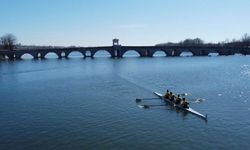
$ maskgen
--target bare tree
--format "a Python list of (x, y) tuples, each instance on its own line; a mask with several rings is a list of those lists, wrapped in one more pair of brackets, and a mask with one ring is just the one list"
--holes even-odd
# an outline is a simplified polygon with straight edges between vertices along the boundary
[(250, 41), (250, 37), (246, 32), (242, 37), (242, 41), (244, 42), (245, 41)]
[(4, 49), (8, 49), (13, 50), (17, 41), (16, 37), (12, 34), (7, 34), (1, 37), (1, 42), (3, 46)]
[(174, 43), (170, 42), (158, 44), (155, 46), (173, 46), (177, 45), (186, 46), (214, 46), (229, 47), (227, 46), (234, 47), (250, 47), (250, 35), (246, 33), (246, 34), (243, 35), (241, 39), (233, 39), (231, 40), (227, 39), (223, 41), (216, 43), (208, 43), (204, 42), (201, 38), (197, 38), (193, 39), (189, 38), (184, 40), (185, 41), (181, 41), (178, 43)]
[(204, 41), (203, 40), (199, 38), (194, 38), (196, 39), (186, 39), (183, 41), (179, 42), (179, 44), (187, 46), (199, 45), (203, 45), (204, 43)]
[(204, 43), (204, 41), (203, 40), (199, 38), (194, 38), (196, 39), (193, 39), (194, 44), (199, 45), (203, 45)]

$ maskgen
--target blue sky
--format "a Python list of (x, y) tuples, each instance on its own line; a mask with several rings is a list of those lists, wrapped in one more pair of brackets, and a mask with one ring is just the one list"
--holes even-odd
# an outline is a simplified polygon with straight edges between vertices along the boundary
[(192, 38), (199, 37), (208, 42), (214, 42), (221, 41), (226, 39), (239, 38), (245, 33), (250, 33), (250, 1), (248, 0), (0, 0), (1, 7), (0, 10), (0, 35), (7, 33), (12, 33), (17, 36), (19, 42), (23, 44), (48, 45), (54, 45), (71, 46), (69, 45), (84, 46), (111, 45), (112, 38), (119, 38), (122, 45), (153, 45), (159, 43), (170, 41), (176, 42), (188, 38)]

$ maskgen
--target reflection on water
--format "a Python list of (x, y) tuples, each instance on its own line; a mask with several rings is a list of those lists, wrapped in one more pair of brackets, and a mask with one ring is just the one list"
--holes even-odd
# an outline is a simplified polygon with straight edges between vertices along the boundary
[[(121, 59), (99, 58), (89, 58), (30, 60), (6, 61), (0, 62), (0, 148), (6, 149), (122, 149), (249, 149), (250, 145), (248, 141), (250, 129), (249, 110), (250, 85), (249, 70), (250, 61), (249, 56), (222, 56), (218, 57), (157, 57), (149, 58), (125, 57)], [(153, 91), (164, 93), (168, 89), (179, 94), (183, 93), (190, 101), (190, 107), (204, 114), (208, 114), (208, 123), (197, 117), (170, 106), (162, 106), (143, 109), (138, 108), (135, 99), (140, 98), (154, 98)], [(162, 101), (153, 100), (144, 102), (148, 104), (162, 104)]]

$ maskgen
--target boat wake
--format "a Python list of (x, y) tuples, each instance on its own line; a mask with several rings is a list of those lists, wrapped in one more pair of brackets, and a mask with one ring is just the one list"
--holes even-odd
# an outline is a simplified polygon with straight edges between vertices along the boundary
[[(191, 93), (182, 93), (181, 95), (180, 93), (181, 97), (185, 97), (190, 101), (188, 102), (195, 103), (200, 103), (205, 101), (205, 99), (201, 98), (191, 98), (193, 97)], [(119, 74), (117, 74), (120, 78), (134, 85), (143, 89), (150, 92), (154, 91), (148, 88), (146, 88), (146, 87), (131, 79), (129, 79)], [(143, 108), (143, 106), (138, 106), (138, 107), (142, 108), (141, 107)]]
[(132, 84), (143, 89), (150, 92), (154, 91), (150, 89), (145, 87), (146, 86), (141, 85), (135, 81), (127, 78), (119, 74), (117, 74), (120, 78), (121, 79), (125, 80), (123, 81), (127, 81), (127, 82)]
[(187, 96), (192, 95), (188, 93), (184, 93), (180, 95), (183, 96)]
[(206, 101), (204, 100), (206, 99), (198, 98), (197, 98), (194, 102), (194, 103), (198, 103)]
[(140, 105), (136, 105), (140, 108), (144, 108), (144, 106)]

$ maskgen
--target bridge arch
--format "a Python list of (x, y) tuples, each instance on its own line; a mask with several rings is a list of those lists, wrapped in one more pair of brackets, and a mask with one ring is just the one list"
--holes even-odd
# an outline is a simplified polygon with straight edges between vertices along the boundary
[(159, 57), (165, 56), (169, 56), (169, 55), (166, 51), (162, 50), (157, 50), (153, 52), (152, 55), (154, 57), (158, 57), (161, 56)]
[(80, 51), (76, 50), (73, 50), (67, 53), (65, 53), (65, 57), (70, 58), (74, 58), (85, 57), (85, 52)]
[(130, 49), (123, 51), (123, 53), (121, 55), (121, 57), (142, 57), (143, 56), (142, 52), (135, 49)]
[(185, 49), (180, 52), (179, 56), (184, 57), (196, 56), (196, 55), (193, 51), (188, 49)]
[(100, 57), (101, 56), (106, 57), (107, 55), (108, 54), (109, 54), (108, 57), (114, 57), (114, 53), (113, 55), (112, 52), (110, 50), (104, 49), (99, 49), (94, 51), (89, 51), (91, 52), (91, 56), (94, 57)]
[(98, 50), (94, 53), (94, 57), (112, 57), (113, 54), (108, 50), (102, 49), (104, 50), (101, 49), (99, 50)]
[(218, 50), (210, 50), (208, 53), (208, 55), (209, 57), (220, 56), (221, 54), (222, 53)]
[(56, 52), (48, 52), (40, 55), (44, 55), (40, 57), (44, 58), (61, 58), (61, 54), (60, 54)]
[(34, 54), (28, 53), (24, 53), (20, 55), (19, 58), (22, 59), (33, 59), (37, 57), (38, 56), (34, 56)]

